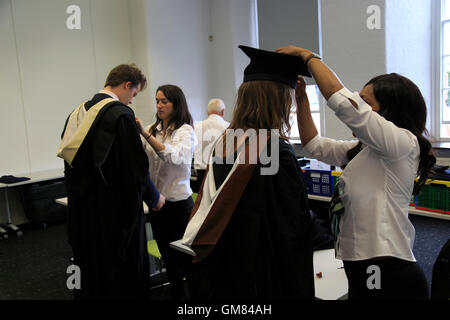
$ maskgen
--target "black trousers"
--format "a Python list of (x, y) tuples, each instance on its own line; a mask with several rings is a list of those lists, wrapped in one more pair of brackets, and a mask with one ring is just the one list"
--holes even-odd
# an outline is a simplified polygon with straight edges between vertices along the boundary
[(198, 169), (196, 169), (197, 175), (197, 180), (195, 181), (191, 181), (191, 188), (194, 193), (199, 193), (201, 185), (203, 181), (204, 177), (206, 173), (206, 170)]
[(189, 217), (193, 207), (193, 203), (192, 196), (184, 200), (174, 202), (166, 201), (160, 211), (151, 213), (150, 218), (153, 234), (165, 265), (168, 278), (171, 285), (171, 289), (172, 299), (177, 300), (185, 298), (183, 281), (183, 277), (187, 276), (187, 272), (193, 257), (178, 251), (170, 247), (170, 242), (181, 239), (188, 223)]
[(348, 279), (349, 289), (348, 300), (428, 300), (428, 287), (426, 278), (421, 268), (416, 262), (412, 262), (392, 257), (387, 258), (380, 258), (358, 261), (344, 261), (345, 272)]

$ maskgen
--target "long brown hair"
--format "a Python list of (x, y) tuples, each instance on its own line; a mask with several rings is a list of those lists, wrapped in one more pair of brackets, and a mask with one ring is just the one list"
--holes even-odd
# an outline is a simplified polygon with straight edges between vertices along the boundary
[[(169, 125), (174, 124), (174, 131), (185, 124), (193, 125), (193, 120), (188, 108), (187, 102), (184, 94), (182, 90), (177, 86), (168, 84), (169, 85), (163, 85), (157, 88), (156, 92), (161, 91), (165, 96), (173, 105), (173, 110), (171, 118), (169, 121)], [(156, 128), (162, 121), (156, 113), (156, 122), (152, 125), (150, 129), (150, 133), (154, 136), (156, 136)]]
[[(415, 184), (413, 193), (418, 194), (428, 178), (432, 178), (434, 173), (433, 167), (436, 162), (431, 143), (427, 138), (428, 134), (426, 127), (427, 110), (425, 101), (418, 87), (409, 79), (396, 73), (390, 73), (377, 76), (368, 81), (365, 86), (372, 84), (374, 95), (380, 106), (379, 114), (389, 121), (393, 123), (398, 127), (406, 129), (416, 136), (420, 149), (420, 158), (418, 170), (418, 180)], [(351, 149), (349, 155), (355, 150)]]
[(393, 122), (398, 127), (407, 129), (416, 136), (420, 147), (420, 159), (418, 171), (419, 179), (415, 186), (415, 193), (418, 193), (428, 178), (432, 177), (433, 173), (433, 167), (436, 162), (431, 143), (426, 137), (428, 134), (426, 127), (427, 110), (425, 101), (419, 89), (410, 79), (395, 73), (391, 73), (378, 76), (370, 80), (366, 85), (372, 84), (375, 97), (380, 105), (380, 109), (379, 113), (388, 120)]
[(292, 104), (292, 92), (289, 86), (278, 82), (263, 80), (243, 82), (239, 89), (233, 115), (233, 118), (228, 129), (244, 129), (242, 130), (253, 129), (257, 130), (260, 129), (278, 129), (280, 132), (280, 138), (287, 139), (291, 128), (290, 121), (290, 112)]

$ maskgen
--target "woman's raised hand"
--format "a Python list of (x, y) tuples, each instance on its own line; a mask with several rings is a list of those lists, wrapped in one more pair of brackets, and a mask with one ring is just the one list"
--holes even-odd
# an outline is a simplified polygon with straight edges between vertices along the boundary
[(275, 52), (279, 53), (292, 55), (301, 57), (304, 61), (312, 52), (310, 50), (298, 47), (291, 45), (287, 46), (281, 47), (275, 50)]
[(297, 86), (295, 90), (295, 94), (296, 98), (300, 98), (305, 96), (306, 94), (306, 83), (303, 77), (299, 75), (298, 78), (297, 82)]

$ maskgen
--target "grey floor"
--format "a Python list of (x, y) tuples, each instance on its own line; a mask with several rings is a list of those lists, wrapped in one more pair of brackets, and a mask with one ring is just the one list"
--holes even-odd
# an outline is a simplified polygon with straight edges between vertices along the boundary
[[(53, 224), (44, 229), (31, 226), (23, 226), (24, 235), (18, 238), (12, 237), (6, 240), (0, 241), (0, 300), (73, 300), (73, 294), (66, 286), (66, 281), (69, 275), (65, 272), (70, 264), (71, 250), (66, 239), (66, 224)], [(450, 221), (417, 216), (411, 216), (411, 220), (416, 229), (416, 238), (414, 249), (417, 261), (423, 269), (431, 288), (432, 269), (437, 256), (444, 243), (450, 238)], [(153, 291), (153, 300), (164, 300), (167, 293), (167, 287), (162, 286)], [(164, 281), (159, 277), (154, 279), (157, 282)]]

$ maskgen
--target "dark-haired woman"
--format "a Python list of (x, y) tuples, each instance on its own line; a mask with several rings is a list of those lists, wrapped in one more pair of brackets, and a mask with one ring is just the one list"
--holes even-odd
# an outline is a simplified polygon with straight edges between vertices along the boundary
[[(423, 135), (426, 131), (426, 104), (417, 86), (408, 79), (397, 74), (388, 74), (375, 77), (366, 84), (359, 94), (344, 87), (333, 71), (326, 66), (317, 55), (306, 49), (289, 46), (276, 50), (281, 53), (300, 56), (307, 65), (329, 106), (340, 120), (348, 126), (359, 141), (339, 141), (319, 136), (311, 117), (308, 100), (303, 86), (298, 86), (296, 92), (299, 130), (303, 147), (310, 156), (325, 162), (345, 167), (339, 181), (340, 199), (345, 209), (338, 224), (339, 228), (336, 241), (336, 256), (343, 261), (349, 285), (349, 299), (428, 299), (427, 283), (422, 270), (417, 264), (412, 250), (416, 231), (408, 218), (408, 211), (411, 194), (418, 191), (427, 178), (435, 162), (430, 143)], [(415, 184), (417, 174), (419, 178)]]
[(187, 224), (193, 206), (192, 193), (190, 186), (191, 164), (196, 141), (194, 130), (192, 126), (192, 117), (189, 111), (184, 93), (179, 87), (172, 85), (162, 85), (156, 91), (156, 106), (157, 112), (156, 121), (153, 125), (143, 128), (141, 121), (137, 119), (141, 132), (144, 148), (149, 158), (150, 168), (150, 175), (156, 187), (166, 198), (165, 205), (157, 212), (152, 212), (150, 216), (153, 233), (164, 261), (171, 286), (172, 299), (180, 299), (184, 297), (183, 284), (183, 275), (186, 264), (187, 266), (186, 255), (181, 254), (174, 250), (169, 248), (169, 243), (182, 237)]

